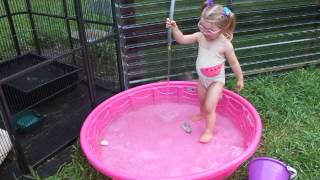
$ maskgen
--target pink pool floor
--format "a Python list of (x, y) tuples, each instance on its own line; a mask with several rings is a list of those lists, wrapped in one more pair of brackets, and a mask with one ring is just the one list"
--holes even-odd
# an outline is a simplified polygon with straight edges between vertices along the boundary
[[(185, 175), (197, 173), (221, 166), (237, 158), (244, 150), (244, 139), (242, 134), (228, 118), (218, 112), (216, 126), (214, 132), (215, 136), (211, 142), (207, 144), (199, 143), (198, 139), (205, 127), (205, 120), (195, 121), (191, 120), (192, 116), (199, 111), (199, 106), (196, 105), (169, 102), (157, 104), (147, 105), (143, 107), (121, 114), (117, 120), (110, 122), (101, 133), (100, 141), (105, 140), (109, 142), (109, 146), (101, 146), (100, 151), (99, 158), (106, 166), (118, 171), (138, 177), (168, 177)], [(192, 134), (185, 133), (181, 127), (184, 122), (188, 122), (192, 128)]]

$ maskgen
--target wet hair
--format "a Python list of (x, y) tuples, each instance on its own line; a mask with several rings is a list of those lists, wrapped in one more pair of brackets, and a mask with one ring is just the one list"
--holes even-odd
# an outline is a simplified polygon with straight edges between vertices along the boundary
[(231, 41), (233, 38), (233, 34), (235, 29), (236, 23), (236, 19), (235, 14), (230, 11), (231, 12), (226, 13), (225, 11), (225, 7), (222, 7), (224, 6), (218, 4), (214, 4), (210, 6), (208, 6), (207, 1), (205, 1), (202, 6), (201, 9), (201, 19), (202, 19), (210, 23), (212, 23), (221, 28), (224, 36)]

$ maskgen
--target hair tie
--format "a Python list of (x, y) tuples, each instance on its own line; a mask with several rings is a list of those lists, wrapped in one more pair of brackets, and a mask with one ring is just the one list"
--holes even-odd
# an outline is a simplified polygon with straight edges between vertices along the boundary
[(212, 6), (213, 4), (213, 0), (207, 0), (207, 6)]
[(228, 7), (224, 7), (223, 12), (224, 17), (225, 16), (229, 16), (232, 12), (231, 11)]

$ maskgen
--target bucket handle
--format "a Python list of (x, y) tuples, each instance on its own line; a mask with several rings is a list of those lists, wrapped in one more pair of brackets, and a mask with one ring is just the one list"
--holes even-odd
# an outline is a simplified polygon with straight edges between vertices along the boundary
[(292, 179), (296, 177), (297, 175), (297, 170), (289, 166), (287, 166), (287, 169), (290, 173), (290, 179)]

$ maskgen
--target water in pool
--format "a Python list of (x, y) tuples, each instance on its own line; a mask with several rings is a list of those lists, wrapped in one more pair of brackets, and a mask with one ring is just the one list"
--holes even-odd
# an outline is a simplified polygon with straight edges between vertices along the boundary
[[(121, 115), (107, 125), (101, 134), (100, 141), (104, 140), (108, 141), (108, 146), (100, 146), (99, 157), (102, 162), (107, 166), (115, 170), (123, 172), (132, 176), (155, 177), (168, 177), (191, 174), (205, 171), (209, 169), (216, 168), (238, 157), (244, 150), (244, 137), (238, 128), (226, 117), (221, 113), (218, 112), (216, 126), (214, 132), (215, 136), (209, 144), (201, 144), (198, 140), (205, 127), (205, 120), (193, 121), (191, 119), (194, 114), (198, 112), (198, 105), (167, 102), (164, 103), (146, 105), (141, 108), (137, 108)], [(184, 122), (188, 122), (192, 128), (192, 134), (186, 133), (181, 127)]]

